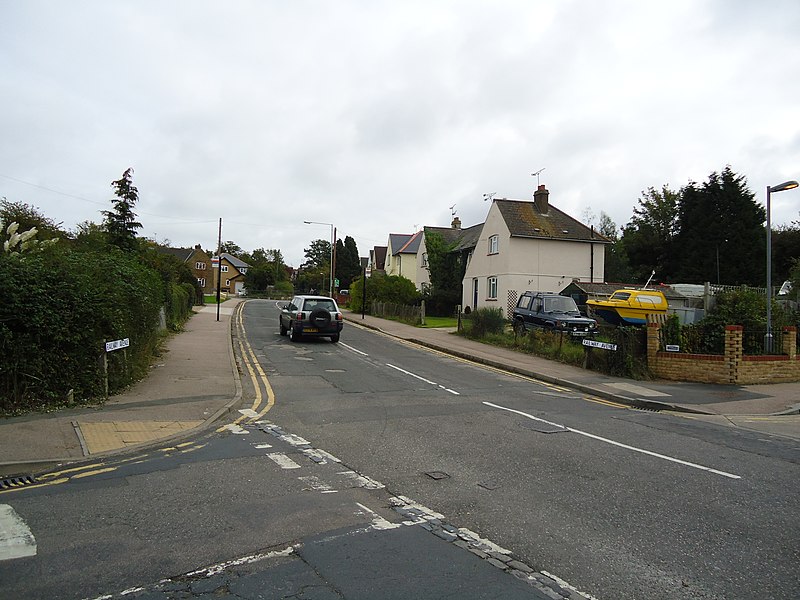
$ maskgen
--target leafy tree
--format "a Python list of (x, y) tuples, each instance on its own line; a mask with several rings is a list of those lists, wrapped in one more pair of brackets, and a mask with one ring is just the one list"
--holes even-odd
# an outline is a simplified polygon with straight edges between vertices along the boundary
[(427, 254), (427, 261), (431, 284), (431, 288), (428, 294), (431, 312), (445, 315), (453, 313), (455, 306), (460, 303), (462, 283), (466, 267), (465, 262), (460, 254), (453, 251), (458, 241), (448, 244), (441, 233), (430, 230), (425, 230), (425, 246)]
[(67, 237), (63, 229), (51, 219), (45, 216), (36, 208), (21, 202), (12, 202), (3, 197), (0, 201), (0, 230), (6, 231), (11, 224), (16, 222), (18, 226), (18, 232), (22, 232), (37, 229), (39, 240), (46, 240)]
[(336, 261), (335, 265), (336, 275), (340, 282), (340, 289), (348, 289), (354, 279), (361, 274), (361, 265), (357, 247), (354, 239), (347, 235), (344, 240), (338, 239), (336, 243)]
[(772, 231), (772, 238), (771, 242), (773, 255), (772, 259), (773, 275), (773, 282), (781, 283), (791, 278), (790, 276), (794, 267), (795, 261), (800, 258), (800, 222), (795, 221), (790, 225), (783, 225), (779, 226)]
[(71, 234), (73, 238), (73, 248), (80, 250), (100, 250), (108, 245), (108, 239), (102, 225), (89, 221), (85, 221), (78, 224), (75, 229)]
[(113, 211), (101, 211), (105, 218), (103, 224), (110, 244), (127, 251), (134, 251), (138, 249), (138, 243), (136, 235), (136, 231), (142, 227), (141, 223), (136, 221), (136, 215), (133, 210), (138, 198), (138, 190), (132, 183), (133, 168), (128, 168), (123, 174), (121, 179), (115, 181), (110, 185), (114, 188), (116, 198), (112, 199)]
[(673, 276), (677, 279), (696, 282), (719, 280), (723, 284), (745, 284), (758, 285), (765, 280), (765, 209), (754, 201), (754, 195), (747, 187), (745, 177), (735, 174), (728, 165), (721, 173), (713, 172), (702, 186), (692, 182), (682, 189), (678, 217), (678, 232), (674, 239), (673, 251), (678, 260), (674, 265)]
[(318, 239), (311, 242), (310, 248), (304, 249), (305, 257), (305, 261), (301, 266), (305, 269), (329, 269), (331, 256), (331, 244), (328, 240)]
[(624, 243), (620, 238), (618, 229), (611, 217), (604, 212), (601, 212), (600, 221), (598, 230), (600, 234), (612, 241), (612, 243), (605, 246), (604, 277), (605, 281), (614, 282), (629, 282), (632, 278), (631, 269)]
[[(232, 241), (229, 240), (221, 243), (220, 249), (222, 253), (226, 253), (238, 257), (245, 253), (239, 245)], [(216, 251), (212, 254), (216, 255)]]
[(620, 256), (620, 266), (627, 262), (630, 269), (628, 273), (632, 279), (645, 282), (653, 270), (663, 279), (668, 279), (674, 270), (673, 245), (678, 225), (678, 208), (680, 201), (680, 194), (672, 191), (665, 184), (660, 191), (652, 187), (642, 193), (630, 222), (624, 227), (619, 249), (625, 253), (627, 261)]

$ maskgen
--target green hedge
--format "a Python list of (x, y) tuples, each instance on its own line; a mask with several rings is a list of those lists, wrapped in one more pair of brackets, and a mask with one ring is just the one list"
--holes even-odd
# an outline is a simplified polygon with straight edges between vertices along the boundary
[[(118, 391), (144, 375), (157, 348), (159, 313), (165, 293), (158, 273), (140, 263), (136, 256), (115, 251), (93, 252), (53, 252), (0, 258), (0, 411), (7, 414), (64, 405), (71, 391), (76, 403), (104, 397), (102, 358), (105, 341), (130, 338), (130, 348), (108, 353), (109, 392)], [(186, 305), (185, 290), (181, 291), (175, 305)]]

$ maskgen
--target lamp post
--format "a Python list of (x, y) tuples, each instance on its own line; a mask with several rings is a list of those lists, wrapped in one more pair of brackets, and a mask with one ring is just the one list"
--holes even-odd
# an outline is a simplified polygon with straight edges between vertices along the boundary
[(771, 198), (771, 193), (797, 188), (799, 184), (794, 180), (790, 180), (775, 186), (767, 186), (766, 191), (767, 240), (766, 251), (766, 267), (767, 271), (766, 276), (767, 316), (767, 328), (765, 344), (770, 352), (772, 349), (772, 333), (771, 310), (772, 288), (771, 265), (771, 206), (770, 202)]
[(330, 227), (331, 231), (331, 241), (330, 264), (329, 294), (331, 296), (333, 296), (334, 265), (334, 254), (335, 240), (334, 225), (331, 223), (318, 222), (308, 221), (304, 221), (305, 224), (313, 224), (326, 225)]

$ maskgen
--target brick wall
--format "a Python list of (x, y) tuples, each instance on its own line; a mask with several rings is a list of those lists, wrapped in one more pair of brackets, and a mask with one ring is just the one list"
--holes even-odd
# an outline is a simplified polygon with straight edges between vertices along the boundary
[(744, 384), (789, 382), (800, 381), (800, 363), (796, 351), (796, 340), (797, 332), (795, 327), (784, 328), (783, 355), (755, 356), (744, 356), (743, 351), (743, 327), (736, 325), (726, 326), (725, 335), (724, 355), (706, 355), (665, 352), (660, 350), (659, 335), (660, 323), (649, 323), (647, 331), (647, 343), (648, 365), (652, 373), (658, 377), (671, 380), (726, 384)]

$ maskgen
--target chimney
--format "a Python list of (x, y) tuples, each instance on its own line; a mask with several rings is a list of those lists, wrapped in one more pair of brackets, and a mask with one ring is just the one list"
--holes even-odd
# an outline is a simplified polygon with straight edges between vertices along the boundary
[(534, 193), (534, 203), (539, 213), (547, 216), (549, 209), (549, 192), (546, 188), (542, 183)]
[(460, 217), (455, 216), (452, 221), (451, 226), (453, 229), (461, 229), (461, 222), (459, 218)]
[(196, 244), (195, 247), (196, 250), (200, 250), (202, 249), (201, 244)]

